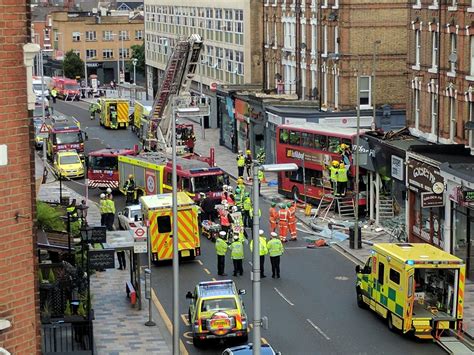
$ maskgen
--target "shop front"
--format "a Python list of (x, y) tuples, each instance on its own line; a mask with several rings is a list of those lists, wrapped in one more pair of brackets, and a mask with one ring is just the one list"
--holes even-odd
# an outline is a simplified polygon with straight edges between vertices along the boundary
[(220, 144), (228, 148), (233, 152), (237, 152), (237, 122), (234, 115), (234, 104), (232, 98), (228, 96), (224, 97), (218, 97), (218, 115), (220, 119)]
[[(447, 222), (444, 227), (447, 240), (450, 242), (449, 251), (454, 255), (462, 259), (466, 264), (466, 277), (474, 281), (474, 177), (471, 172), (474, 171), (474, 164), (454, 164), (444, 163), (440, 167), (441, 174), (444, 178), (446, 182), (447, 198), (445, 209), (445, 213)], [(467, 165), (471, 168), (466, 169)]]
[(407, 152), (407, 176), (408, 198), (408, 229), (409, 242), (423, 242), (431, 244), (445, 250), (445, 245), (444, 230), (443, 226), (445, 222), (445, 201), (444, 194), (445, 190), (444, 179), (440, 174), (439, 165), (434, 160), (426, 158), (422, 155), (410, 152)]

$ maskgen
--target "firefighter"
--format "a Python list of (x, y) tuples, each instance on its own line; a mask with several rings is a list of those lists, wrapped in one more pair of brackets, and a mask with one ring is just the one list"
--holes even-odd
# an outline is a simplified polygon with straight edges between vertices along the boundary
[(345, 196), (346, 194), (347, 185), (348, 181), (348, 175), (346, 166), (345, 166), (343, 161), (341, 161), (337, 172), (337, 179), (338, 195), (341, 196)]
[(278, 217), (279, 235), (281, 241), (283, 242), (287, 242), (286, 235), (287, 237), (288, 229), (288, 212), (287, 207), (288, 206), (283, 203), (281, 204), (280, 205), (280, 209), (278, 213)]
[(106, 195), (103, 193), (101, 193), (100, 196), (99, 208), (101, 217), (101, 226), (105, 226), (106, 224), (106, 216), (107, 211), (106, 200)]
[(217, 265), (218, 275), (221, 276), (226, 276), (228, 275), (224, 273), (225, 265), (225, 257), (228, 247), (228, 245), (225, 240), (226, 236), (226, 232), (220, 230), (219, 234), (219, 238), (216, 239), (215, 248), (216, 248), (217, 260)]
[(230, 229), (230, 225), (231, 225), (229, 217), (229, 213), (227, 209), (227, 201), (225, 200), (221, 202), (223, 202), (223, 207), (218, 210), (219, 217), (220, 221), (221, 229), (228, 235)]
[(333, 188), (333, 192), (334, 196), (338, 196), (337, 176), (338, 172), (339, 164), (339, 162), (335, 160), (333, 162), (332, 160), (331, 166), (328, 168), (330, 172), (330, 180)]
[[(264, 265), (265, 257), (268, 253), (267, 243), (266, 239), (264, 235), (264, 231), (263, 230), (259, 230), (259, 245), (260, 265), (260, 273), (261, 278), (265, 278), (266, 277), (264, 273)], [(253, 238), (250, 243), (250, 251), (253, 252)]]
[(124, 189), (126, 192), (126, 204), (132, 204), (134, 203), (135, 195), (136, 183), (135, 185), (134, 177), (131, 173), (128, 177), (128, 178), (124, 185)]
[(245, 166), (247, 175), (247, 180), (250, 180), (252, 177), (252, 173), (251, 169), (252, 169), (253, 160), (252, 155), (250, 150), (247, 150), (244, 162), (245, 162)]
[(243, 243), (239, 235), (234, 235), (232, 244), (228, 247), (231, 251), (231, 258), (233, 262), (233, 266), (234, 268), (233, 272), (233, 276), (243, 275), (243, 268), (244, 250)]
[(272, 268), (272, 278), (280, 278), (280, 258), (284, 251), (283, 245), (276, 232), (271, 232), (271, 236), (272, 238), (267, 244), (268, 253), (270, 257), (270, 260)]
[(270, 231), (274, 233), (277, 227), (278, 217), (278, 212), (276, 208), (276, 203), (274, 202), (272, 202), (269, 211), (269, 212)]
[(243, 217), (244, 227), (251, 227), (251, 220), (252, 216), (251, 213), (252, 203), (250, 197), (250, 195), (247, 191), (243, 200)]
[(238, 177), (243, 177), (244, 173), (245, 162), (245, 158), (241, 150), (239, 152), (236, 158), (238, 171)]
[(287, 206), (288, 208), (288, 226), (290, 233), (290, 240), (295, 241), (297, 240), (296, 219), (296, 203), (294, 202), (288, 202)]

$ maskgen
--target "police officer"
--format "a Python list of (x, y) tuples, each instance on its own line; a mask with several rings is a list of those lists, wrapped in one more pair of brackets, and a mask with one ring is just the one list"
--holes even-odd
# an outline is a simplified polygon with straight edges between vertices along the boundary
[(100, 196), (99, 208), (101, 217), (101, 226), (105, 226), (106, 224), (107, 210), (106, 195), (103, 193), (101, 193)]
[(271, 236), (272, 238), (267, 244), (268, 251), (272, 268), (272, 278), (280, 278), (280, 257), (284, 251), (283, 245), (276, 232), (271, 232)]
[(241, 150), (239, 152), (236, 158), (238, 171), (238, 177), (243, 177), (245, 164), (245, 158)]
[(261, 194), (261, 185), (265, 178), (264, 176), (264, 172), (262, 170), (258, 170), (258, 186), (259, 196), (263, 196)]
[(225, 241), (226, 236), (226, 232), (223, 231), (219, 232), (219, 238), (216, 239), (215, 247), (216, 249), (217, 259), (217, 263), (218, 275), (221, 276), (226, 276), (228, 275), (224, 273), (225, 265), (225, 256), (228, 248), (228, 244)]
[[(263, 230), (259, 230), (259, 248), (260, 262), (261, 278), (265, 278), (266, 276), (264, 273), (264, 265), (265, 257), (268, 253), (267, 243), (266, 239), (264, 235), (264, 231)], [(252, 253), (253, 251), (253, 238), (250, 243), (250, 249)]]
[(243, 243), (240, 236), (238, 235), (234, 235), (232, 244), (229, 247), (231, 251), (231, 258), (233, 262), (233, 266), (234, 268), (233, 272), (233, 276), (243, 275), (243, 266), (244, 252)]
[(57, 103), (56, 102), (57, 95), (58, 93), (56, 89), (57, 88), (53, 88), (50, 93), (53, 101), (53, 104)]
[(112, 231), (114, 222), (116, 209), (115, 208), (115, 203), (113, 200), (112, 194), (108, 194), (106, 200), (107, 211), (106, 224), (107, 230)]
[(250, 197), (250, 195), (247, 191), (243, 200), (243, 217), (244, 227), (251, 227), (251, 222), (252, 218), (251, 211), (252, 207), (252, 203)]
[(131, 173), (128, 177), (128, 178), (124, 185), (124, 189), (126, 192), (126, 204), (131, 204), (134, 202), (136, 185), (134, 179), (134, 177)]

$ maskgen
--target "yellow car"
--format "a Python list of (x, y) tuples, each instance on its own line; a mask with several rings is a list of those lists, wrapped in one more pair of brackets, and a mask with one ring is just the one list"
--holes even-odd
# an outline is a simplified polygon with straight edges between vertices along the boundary
[(78, 154), (75, 150), (70, 150), (66, 151), (61, 151), (56, 154), (54, 158), (54, 169), (57, 175), (62, 177), (71, 178), (77, 178), (84, 177), (85, 172), (83, 164)]
[(247, 316), (240, 296), (246, 294), (245, 290), (237, 290), (233, 280), (220, 280), (218, 281), (212, 281), (200, 282), (195, 288), (194, 293), (188, 292), (186, 298), (190, 299), (190, 304), (188, 314), (189, 321), (192, 328), (193, 344), (198, 347), (203, 341), (211, 339), (236, 338), (240, 338), (242, 342), (247, 342), (248, 338), (248, 325)]

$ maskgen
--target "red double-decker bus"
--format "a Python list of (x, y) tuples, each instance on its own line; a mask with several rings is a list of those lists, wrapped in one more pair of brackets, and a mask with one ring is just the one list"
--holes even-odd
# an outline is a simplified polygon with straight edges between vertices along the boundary
[(127, 149), (102, 149), (89, 153), (88, 158), (88, 170), (87, 174), (89, 187), (94, 188), (107, 189), (105, 188), (118, 189), (119, 187), (118, 158), (121, 155), (125, 156), (138, 154), (135, 150)]
[[(341, 161), (343, 157), (341, 153), (341, 145), (346, 144), (352, 152), (355, 147), (357, 132), (355, 128), (348, 128), (332, 127), (327, 125), (315, 123), (305, 123), (301, 124), (294, 124), (282, 125), (277, 128), (277, 163), (295, 163), (299, 167), (297, 171), (279, 173), (278, 180), (279, 193), (291, 198), (298, 200), (304, 199), (304, 195), (310, 201), (320, 200), (324, 195), (333, 194), (328, 167), (333, 160)], [(349, 180), (347, 196), (353, 196), (354, 187), (355, 167), (353, 163), (353, 157), (350, 152), (346, 158), (346, 165), (351, 164), (348, 172)], [(359, 193), (366, 192), (362, 177), (366, 174), (365, 170), (360, 169)], [(366, 205), (365, 196), (361, 193), (359, 197), (359, 205)]]

